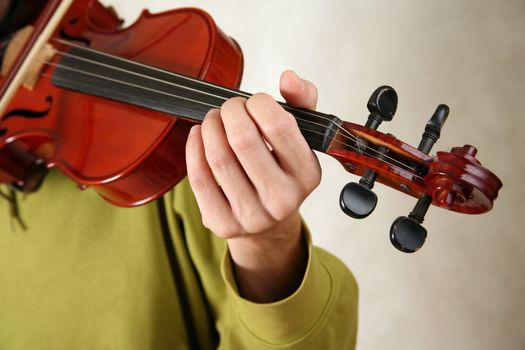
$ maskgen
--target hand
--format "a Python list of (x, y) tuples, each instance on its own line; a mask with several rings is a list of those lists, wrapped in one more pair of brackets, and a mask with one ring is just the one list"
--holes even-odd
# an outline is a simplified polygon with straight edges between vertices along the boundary
[[(300, 283), (307, 259), (306, 247), (301, 230), (301, 224), (298, 207), (319, 183), (321, 175), (318, 160), (304, 139), (293, 116), (284, 110), (270, 95), (257, 94), (247, 99), (233, 98), (225, 102), (220, 110), (210, 110), (202, 125), (193, 127), (189, 135), (186, 149), (188, 176), (202, 215), (203, 224), (217, 235), (227, 240), (241, 294), (255, 301), (270, 301), (279, 299), (293, 292)], [(317, 101), (317, 92), (313, 84), (299, 78), (294, 72), (288, 71), (281, 76), (280, 90), (284, 98), (293, 106), (314, 109)]]

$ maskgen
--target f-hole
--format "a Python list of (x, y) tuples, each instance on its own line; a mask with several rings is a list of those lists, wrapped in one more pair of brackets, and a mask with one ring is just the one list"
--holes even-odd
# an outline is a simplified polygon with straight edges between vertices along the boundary
[[(47, 96), (45, 100), (48, 106), (45, 110), (38, 111), (22, 109), (15, 109), (10, 111), (6, 114), (0, 120), (0, 127), (2, 122), (8, 119), (17, 117), (24, 118), (33, 119), (44, 118), (48, 114), (52, 107), (53, 100), (52, 96)], [(7, 132), (7, 128), (0, 128), (0, 137), (4, 136)]]

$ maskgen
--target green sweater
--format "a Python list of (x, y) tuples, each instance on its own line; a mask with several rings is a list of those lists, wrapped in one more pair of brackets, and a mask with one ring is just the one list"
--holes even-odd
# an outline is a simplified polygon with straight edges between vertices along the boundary
[(153, 204), (131, 209), (116, 208), (107, 203), (91, 190), (79, 191), (74, 183), (53, 171), (39, 192), (20, 198), (20, 212), (28, 227), (27, 231), (13, 230), (7, 201), (0, 199), (0, 349), (10, 350), (67, 349), (111, 350), (178, 349), (196, 348), (202, 349), (353, 349), (355, 345), (357, 318), (357, 285), (352, 275), (342, 263), (324, 250), (312, 247), (309, 233), (306, 240), (310, 246), (308, 267), (300, 288), (291, 296), (275, 303), (259, 304), (245, 300), (238, 295), (226, 244), (202, 226), (199, 210), (186, 180), (163, 198), (164, 205)]

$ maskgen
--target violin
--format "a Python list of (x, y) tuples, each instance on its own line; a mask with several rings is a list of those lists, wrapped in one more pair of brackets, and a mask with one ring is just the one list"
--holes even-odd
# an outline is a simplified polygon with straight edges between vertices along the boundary
[[(251, 94), (238, 90), (243, 70), (243, 57), (239, 45), (219, 29), (209, 15), (201, 10), (186, 8), (155, 14), (145, 11), (135, 23), (125, 29), (115, 12), (94, 0), (49, 0), (32, 27), (19, 30), (6, 45), (0, 81), (0, 181), (22, 192), (36, 192), (50, 168), (57, 168), (83, 188), (90, 187), (112, 204), (123, 207), (143, 205), (159, 198), (186, 176), (185, 144), (190, 127), (201, 122), (210, 108), (219, 108), (227, 99), (238, 96), (248, 98)], [(398, 98), (394, 88), (383, 85), (373, 92), (367, 104), (369, 115), (364, 126), (342, 120), (333, 115), (281, 104), (295, 119), (311, 149), (331, 156), (341, 163), (345, 170), (360, 177), (359, 182), (351, 182), (344, 187), (339, 198), (341, 209), (352, 218), (366, 218), (377, 205), (377, 195), (371, 190), (377, 182), (418, 199), (410, 215), (396, 218), (390, 229), (390, 239), (394, 246), (403, 252), (416, 252), (423, 244), (428, 233), (422, 225), (425, 214), (431, 205), (466, 214), (480, 214), (490, 210), (503, 183), (476, 159), (476, 147), (468, 145), (430, 154), (450, 111), (446, 105), (439, 105), (425, 127), (420, 144), (415, 147), (377, 129), (381, 123), (392, 120), (397, 108)]]

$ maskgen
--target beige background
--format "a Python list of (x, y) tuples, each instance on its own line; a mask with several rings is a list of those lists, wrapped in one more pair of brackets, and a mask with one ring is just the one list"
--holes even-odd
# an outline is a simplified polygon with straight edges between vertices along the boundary
[(166, 1), (107, 0), (124, 18), (133, 21), (144, 6), (154, 11), (184, 6), (196, 6), (206, 9), (224, 31), (236, 39), (243, 48), (246, 62), (243, 89), (251, 92), (264, 91), (277, 95), (277, 80), (282, 69), (292, 68), (317, 84), (320, 91), (319, 109), (354, 122), (364, 123), (367, 115), (366, 103), (370, 93), (379, 85), (390, 84), (396, 88), (400, 97), (398, 112), (394, 121), (379, 128), (417, 146), (424, 125), (438, 103), (448, 103), (451, 113), (434, 151), (468, 143), (478, 146), (478, 159), (500, 176), (504, 185), (493, 211), (485, 215), (472, 217), (432, 208), (425, 223), (430, 235), (423, 250), (413, 255), (403, 255), (391, 247), (387, 235), (391, 223), (398, 215), (407, 215), (416, 201), (378, 185), (379, 204), (374, 214), (364, 221), (355, 221), (345, 216), (338, 208), (338, 193), (346, 183), (358, 179), (344, 171), (334, 160), (321, 155), (324, 172), (322, 186), (304, 203), (303, 213), (313, 231), (316, 244), (327, 248), (343, 260), (355, 272), (361, 291), (358, 349), (488, 349), (525, 349), (525, 238), (523, 229), (525, 193), (522, 174), (525, 170), (524, 144), (525, 114), (525, 0), (491, 1), (415, 1), (358, 1), (243, 1), (239, 0), (207, 1)]

